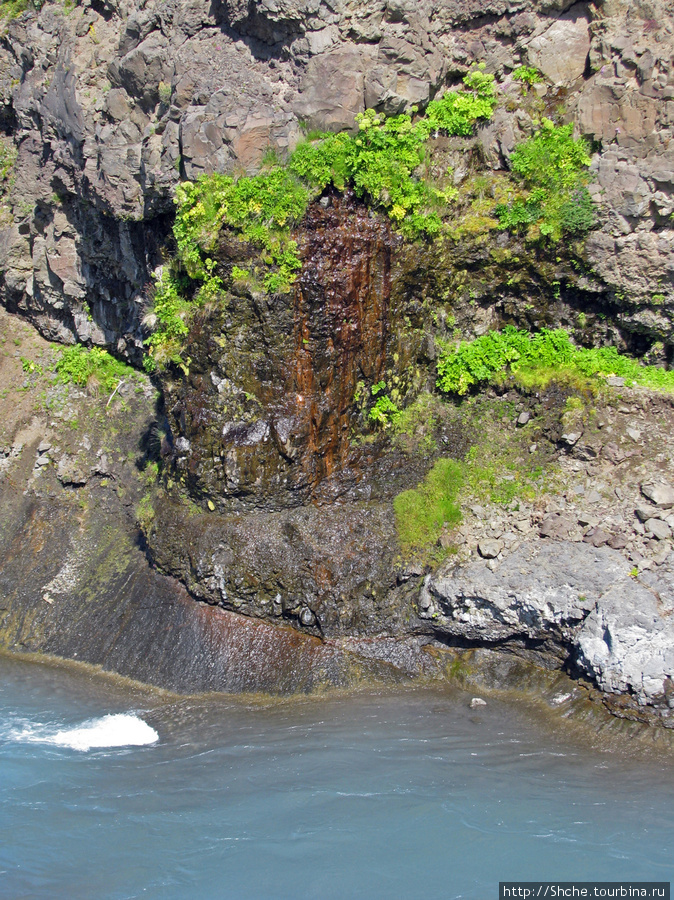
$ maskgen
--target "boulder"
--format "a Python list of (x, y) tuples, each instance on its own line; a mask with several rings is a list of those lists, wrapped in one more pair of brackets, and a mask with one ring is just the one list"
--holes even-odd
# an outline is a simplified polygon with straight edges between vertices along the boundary
[(483, 559), (495, 559), (503, 549), (503, 544), (500, 540), (486, 538), (480, 541), (478, 545), (478, 552)]
[(665, 706), (665, 685), (674, 665), (674, 572), (668, 558), (655, 573), (647, 572), (635, 582), (630, 564), (620, 553), (607, 547), (595, 548), (586, 543), (559, 542), (518, 548), (493, 571), (483, 559), (458, 566), (447, 565), (428, 579), (424, 588), (434, 608), (433, 628), (444, 637), (486, 643), (545, 641), (557, 644), (561, 659), (574, 663), (605, 692), (633, 695), (637, 704)]
[(663, 509), (668, 509), (674, 507), (674, 490), (669, 484), (663, 483), (649, 483), (641, 485), (641, 491), (644, 496), (657, 506)]
[(345, 44), (337, 49), (328, 51), (314, 58), (309, 62), (301, 82), (299, 96), (293, 107), (295, 113), (309, 131), (315, 129), (330, 131), (353, 130), (355, 123), (355, 115), (365, 110), (365, 74), (372, 67), (376, 50), (367, 46)]

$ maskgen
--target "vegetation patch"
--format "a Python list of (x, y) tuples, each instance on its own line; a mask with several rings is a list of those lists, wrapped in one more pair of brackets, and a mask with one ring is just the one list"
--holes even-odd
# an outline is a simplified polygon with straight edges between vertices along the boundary
[(0, 5), (0, 23), (5, 24), (18, 16), (29, 8), (40, 9), (40, 4), (28, 2), (30, 0), (1, 0)]
[(522, 65), (515, 69), (512, 74), (513, 79), (529, 86), (543, 82), (543, 78), (540, 72), (534, 67)]
[(192, 311), (224, 296), (223, 274), (217, 272), (216, 256), (221, 233), (224, 227), (259, 250), (265, 270), (257, 273), (234, 265), (229, 278), (238, 283), (259, 279), (268, 293), (288, 292), (301, 266), (296, 244), (291, 238), (291, 228), (301, 220), (310, 201), (330, 185), (342, 191), (349, 185), (357, 195), (388, 214), (399, 229), (409, 236), (438, 233), (443, 209), (456, 193), (454, 186), (434, 184), (423, 172), (425, 147), (430, 137), (438, 133), (470, 135), (477, 121), (490, 118), (496, 102), (493, 77), (478, 68), (465, 76), (463, 87), (429, 103), (426, 114), (415, 120), (407, 114), (387, 118), (369, 110), (357, 117), (358, 134), (317, 134), (299, 146), (283, 166), (271, 154), (259, 175), (234, 177), (217, 174), (201, 176), (196, 182), (185, 182), (176, 189), (176, 221), (173, 229), (178, 253), (155, 284), (153, 308), (146, 321), (152, 332), (147, 341), (146, 369), (152, 371), (172, 363), (185, 366), (180, 353)]
[(408, 553), (423, 550), (435, 545), (444, 527), (455, 527), (461, 520), (461, 512), (457, 499), (464, 482), (464, 467), (462, 463), (451, 459), (441, 459), (436, 462), (424, 481), (417, 488), (405, 491), (398, 495), (393, 501), (399, 542), (403, 553)]
[(502, 332), (493, 331), (442, 353), (437, 364), (437, 384), (441, 391), (462, 396), (474, 388), (498, 381), (510, 370), (524, 383), (533, 379), (539, 384), (561, 376), (590, 379), (600, 376), (616, 375), (642, 386), (667, 391), (674, 391), (674, 372), (653, 366), (643, 366), (636, 360), (618, 353), (615, 347), (589, 349), (574, 347), (565, 329), (545, 330), (534, 334), (508, 326)]
[(393, 424), (399, 419), (401, 412), (397, 406), (385, 391), (387, 386), (385, 381), (380, 381), (371, 387), (371, 395), (376, 398), (374, 404), (369, 412), (368, 417), (371, 421), (386, 428)]
[(543, 119), (541, 129), (531, 138), (518, 146), (510, 157), (511, 168), (521, 185), (521, 190), (506, 203), (499, 204), (495, 210), (501, 230), (526, 231), (528, 239), (548, 237), (558, 242), (563, 235), (578, 236), (587, 233), (596, 223), (594, 204), (587, 189), (590, 178), (588, 167), (590, 163), (589, 147), (584, 139), (573, 139), (573, 125), (556, 126), (550, 119)]
[(418, 171), (424, 161), (425, 146), (430, 136), (437, 133), (467, 136), (473, 133), (476, 122), (490, 119), (496, 104), (493, 76), (476, 69), (465, 76), (463, 90), (449, 92), (428, 105), (425, 115), (414, 121), (410, 115), (404, 114), (387, 118), (370, 109), (356, 117), (360, 129), (355, 137), (344, 133), (335, 135), (321, 134), (297, 148), (289, 162), (290, 171), (321, 191), (330, 184), (341, 190), (350, 183), (359, 197), (380, 208), (410, 237), (423, 233), (434, 234), (440, 230), (442, 208), (457, 194), (453, 185), (441, 186), (419, 176)]
[(0, 223), (9, 225), (12, 221), (12, 215), (11, 206), (9, 198), (14, 179), (14, 167), (17, 156), (17, 149), (9, 139), (0, 137)]
[(137, 378), (137, 373), (133, 368), (118, 360), (102, 348), (95, 347), (88, 349), (81, 345), (63, 348), (60, 358), (56, 364), (57, 381), (64, 384), (72, 383), (94, 392), (100, 389), (106, 392), (113, 392), (123, 380)]

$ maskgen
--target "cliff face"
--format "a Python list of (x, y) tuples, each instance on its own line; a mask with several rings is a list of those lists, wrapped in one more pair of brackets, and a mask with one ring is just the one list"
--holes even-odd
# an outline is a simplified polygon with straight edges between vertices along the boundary
[(505, 82), (503, 100), (492, 122), (480, 129), (479, 139), (488, 167), (503, 167), (514, 145), (534, 127), (517, 83), (508, 84), (507, 73), (520, 64), (536, 65), (548, 80), (535, 88), (542, 111), (563, 105), (580, 132), (597, 142), (595, 195), (601, 207), (602, 227), (587, 240), (587, 262), (621, 330), (645, 335), (648, 342), (670, 340), (673, 264), (671, 127), (674, 86), (672, 22), (664, 3), (609, 0), (602, 4), (554, 2), (483, 2), (434, 4), (401, 0), (356, 3), (284, 2), (85, 2), (69, 10), (51, 3), (8, 24), (0, 54), (0, 104), (5, 152), (18, 154), (10, 184), (4, 181), (5, 225), (0, 243), (4, 303), (23, 312), (49, 337), (106, 344), (138, 362), (142, 340), (142, 310), (151, 273), (160, 261), (172, 214), (172, 189), (181, 177), (194, 178), (202, 172), (253, 170), (270, 146), (282, 154), (298, 142), (301, 127), (335, 130), (352, 127), (354, 115), (368, 106), (392, 114), (426, 102), (443, 86), (457, 81), (473, 61), (481, 60)]
[[(650, 508), (650, 531), (633, 518), (640, 482), (667, 480), (671, 408), (642, 398), (638, 390), (610, 398), (598, 425), (599, 409), (580, 417), (569, 440), (569, 415), (588, 400), (559, 389), (504, 394), (460, 408), (425, 394), (427, 406), (412, 405), (434, 383), (433, 363), (442, 337), (470, 336), (507, 322), (533, 327), (565, 325), (581, 344), (611, 343), (670, 362), (674, 313), (674, 24), (664, 2), (83, 2), (68, 10), (51, 3), (8, 24), (0, 46), (0, 273), (3, 304), (22, 314), (47, 337), (65, 342), (103, 344), (138, 365), (153, 275), (173, 251), (174, 187), (205, 172), (254, 172), (270, 148), (283, 157), (307, 131), (352, 129), (356, 115), (368, 107), (390, 114), (422, 107), (478, 60), (499, 80), (499, 106), (472, 139), (431, 138), (427, 163), (431, 169), (451, 167), (458, 192), (456, 227), (437, 241), (404, 241), (390, 223), (347, 192), (324, 191), (293, 231), (303, 268), (289, 293), (270, 295), (251, 282), (231, 283), (231, 269), (259, 251), (221, 235), (216, 271), (230, 286), (225, 301), (204, 306), (191, 320), (183, 366), (160, 373), (163, 483), (153, 481), (141, 519), (145, 554), (164, 574), (176, 575), (192, 596), (220, 609), (189, 610), (188, 595), (176, 583), (145, 571), (133, 524), (120, 525), (129, 578), (139, 578), (130, 601), (124, 593), (124, 576), (116, 571), (109, 588), (119, 620), (138, 622), (151, 633), (156, 618), (164, 624), (148, 637), (148, 661), (162, 659), (162, 636), (188, 623), (191, 636), (183, 648), (168, 651), (195, 661), (187, 679), (171, 685), (240, 688), (246, 680), (246, 647), (255, 643), (259, 665), (248, 685), (270, 687), (278, 665), (278, 683), (295, 690), (324, 680), (340, 683), (352, 664), (422, 674), (447, 643), (463, 649), (503, 644), (532, 659), (564, 666), (625, 698), (624, 710), (638, 718), (644, 706), (668, 723), (672, 672), (668, 622), (672, 569), (670, 507)], [(484, 223), (486, 206), (471, 185), (505, 168), (516, 144), (531, 135), (546, 114), (575, 123), (593, 141), (595, 180), (589, 185), (600, 215), (597, 229), (583, 243), (533, 245)], [(439, 456), (484, 455), (483, 477), (497, 480), (512, 459), (521, 471), (556, 466), (551, 492), (559, 498), (533, 496), (540, 481), (518, 482), (504, 513), (475, 505), (457, 552), (480, 539), (493, 541), (463, 573), (452, 563), (436, 576), (400, 557), (391, 499), (416, 485)], [(30, 598), (17, 591), (15, 575), (25, 569), (16, 535), (28, 523), (38, 543), (54, 539), (47, 525), (52, 504), (67, 521), (54, 471), (41, 482), (37, 435), (26, 470), (26, 491), (41, 501), (14, 511), (2, 539), (9, 548), (4, 593), (12, 598), (4, 626), (4, 644), (73, 655), (92, 636), (90, 608), (82, 636), (60, 635), (69, 613), (81, 615), (77, 591), (68, 583), (60, 612), (39, 594), (61, 571), (49, 557), (49, 572), (30, 568)], [(553, 609), (538, 609), (506, 558), (531, 562), (552, 539), (583, 547), (559, 555), (572, 561), (573, 584), (553, 594)], [(602, 638), (627, 611), (614, 609), (613, 575), (628, 589), (635, 569), (665, 566), (641, 587), (650, 613), (625, 652), (639, 646), (629, 664)], [(406, 432), (375, 429), (369, 416), (378, 383), (408, 416)], [(126, 629), (110, 664), (131, 673), (149, 671), (123, 648), (138, 638), (135, 624)], [(527, 89), (510, 76), (521, 65), (536, 66), (546, 80)], [(234, 675), (222, 661), (242, 627), (247, 633)], [(577, 504), (601, 477), (601, 517)], [(92, 513), (92, 532), (119, 519), (119, 504)], [(109, 614), (99, 642), (89, 642), (89, 660), (107, 660)], [(565, 533), (545, 526), (568, 502), (572, 522)], [(100, 556), (90, 556), (85, 577), (98, 588), (104, 575)], [(142, 592), (148, 587), (152, 613), (139, 612)], [(73, 559), (81, 553), (75, 528), (68, 536)], [(654, 664), (649, 652), (654, 633), (663, 650)], [(644, 409), (644, 427), (620, 417)], [(17, 494), (5, 485), (4, 503), (13, 509)], [(595, 561), (604, 573), (597, 581), (585, 575)], [(263, 621), (236, 625), (235, 612)], [(199, 668), (223, 663), (211, 680)], [(20, 457), (8, 443), (7, 469)], [(450, 544), (447, 530), (440, 537), (441, 557)], [(55, 493), (40, 499), (40, 483)]]

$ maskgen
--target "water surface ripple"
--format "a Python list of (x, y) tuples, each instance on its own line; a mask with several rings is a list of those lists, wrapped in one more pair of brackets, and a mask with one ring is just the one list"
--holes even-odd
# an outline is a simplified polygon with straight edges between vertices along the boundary
[(543, 726), (521, 707), (493, 700), (477, 711), (468, 708), (469, 695), (429, 689), (306, 701), (259, 708), (225, 699), (167, 700), (116, 685), (89, 674), (0, 658), (0, 897), (81, 900), (267, 898), (497, 898), (498, 880), (671, 880), (674, 873), (674, 771), (670, 761), (590, 750)]

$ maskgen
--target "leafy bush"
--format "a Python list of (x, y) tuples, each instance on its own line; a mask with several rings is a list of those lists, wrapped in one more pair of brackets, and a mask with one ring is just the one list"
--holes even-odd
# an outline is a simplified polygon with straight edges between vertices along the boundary
[(527, 85), (531, 85), (543, 82), (542, 74), (534, 67), (526, 66), (522, 65), (515, 69), (512, 74), (513, 79)]
[(341, 191), (350, 182), (357, 195), (382, 208), (408, 234), (437, 233), (441, 224), (436, 207), (451, 200), (456, 193), (455, 189), (443, 190), (416, 176), (416, 171), (423, 162), (425, 145), (431, 134), (440, 131), (455, 135), (472, 135), (477, 120), (490, 118), (495, 105), (494, 78), (478, 69), (465, 76), (463, 89), (446, 93), (443, 97), (430, 103), (425, 114), (414, 123), (407, 113), (387, 118), (370, 109), (356, 117), (359, 129), (357, 136), (320, 134), (298, 147), (291, 157), (288, 167), (294, 174), (320, 190), (331, 184)]
[(1, 0), (0, 5), (0, 23), (5, 23), (15, 18), (33, 6), (28, 0)]
[[(549, 120), (543, 119), (542, 127), (534, 136), (516, 148), (510, 158), (511, 169), (524, 185), (524, 195), (513, 200), (508, 204), (501, 204), (495, 208), (502, 229), (516, 230), (524, 226), (537, 226), (538, 233), (558, 241), (563, 234), (584, 234), (595, 225), (594, 205), (587, 189), (590, 178), (588, 171), (590, 159), (588, 146), (583, 139), (573, 139), (573, 125), (556, 126)], [(535, 230), (530, 236), (536, 236)]]
[(492, 382), (509, 370), (524, 378), (532, 373), (567, 374), (590, 378), (598, 376), (617, 375), (644, 386), (674, 392), (674, 372), (651, 366), (643, 366), (636, 360), (618, 353), (615, 347), (588, 349), (575, 347), (571, 342), (567, 332), (562, 329), (546, 330), (533, 334), (508, 326), (502, 331), (488, 333), (469, 342), (461, 342), (458, 347), (442, 354), (437, 365), (438, 376), (437, 385), (443, 392), (466, 395), (473, 387)]
[(293, 272), (301, 266), (294, 243), (288, 239), (289, 227), (303, 217), (309, 200), (309, 191), (293, 176), (292, 172), (280, 167), (275, 167), (258, 175), (235, 178), (217, 174), (201, 176), (195, 183), (185, 182), (176, 189), (177, 212), (174, 230), (180, 260), (191, 278), (205, 280), (215, 267), (211, 257), (215, 250), (222, 225), (227, 225), (245, 240), (261, 246), (281, 272), (281, 287), (287, 289)]
[(11, 179), (14, 166), (17, 156), (17, 150), (15, 146), (5, 139), (0, 139), (0, 191), (5, 191)]
[(401, 412), (388, 395), (380, 395), (377, 399), (374, 405), (369, 412), (369, 418), (371, 421), (381, 425), (386, 428), (391, 424), (396, 422)]
[(559, 220), (561, 231), (571, 235), (580, 235), (586, 233), (596, 226), (596, 216), (595, 205), (586, 187), (582, 186), (576, 188), (567, 200), (563, 201), (559, 206)]
[(149, 372), (166, 367), (167, 363), (181, 364), (181, 352), (184, 338), (189, 330), (187, 322), (191, 311), (191, 305), (183, 299), (178, 278), (165, 269), (156, 282), (153, 304), (153, 314), (154, 318), (152, 334), (146, 340), (147, 354), (144, 360), (144, 368)]
[(427, 107), (425, 120), (420, 124), (421, 129), (429, 133), (433, 131), (443, 131), (450, 135), (470, 136), (477, 121), (490, 119), (497, 102), (494, 90), (494, 76), (485, 73), (479, 68), (468, 73), (464, 79), (464, 85), (467, 90), (447, 92), (440, 100), (431, 101)]
[(56, 364), (57, 380), (65, 384), (71, 383), (91, 389), (100, 388), (107, 392), (112, 392), (119, 384), (124, 379), (137, 377), (137, 373), (129, 366), (118, 360), (102, 348), (94, 347), (89, 349), (80, 344), (64, 348), (59, 359)]
[(445, 524), (451, 527), (459, 523), (461, 519), (461, 514), (457, 499), (464, 477), (464, 468), (461, 463), (450, 459), (441, 459), (436, 462), (423, 483), (416, 488), (402, 492), (393, 501), (399, 541), (403, 552), (422, 549), (436, 542)]

